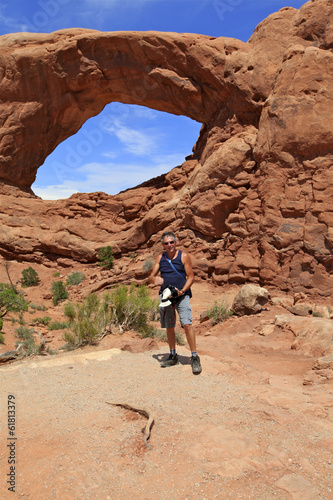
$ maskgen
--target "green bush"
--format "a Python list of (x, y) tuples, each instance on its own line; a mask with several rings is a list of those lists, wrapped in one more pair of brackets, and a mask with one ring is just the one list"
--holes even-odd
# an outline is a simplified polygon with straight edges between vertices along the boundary
[(150, 336), (154, 336), (155, 330), (149, 322), (156, 313), (158, 306), (158, 301), (149, 299), (149, 289), (144, 285), (139, 286), (133, 285), (129, 288), (124, 285), (116, 288), (110, 293), (106, 293), (102, 299), (98, 298), (96, 294), (92, 294), (87, 296), (82, 303), (74, 305), (70, 302), (65, 304), (64, 309), (64, 313), (69, 322), (69, 331), (64, 333), (63, 338), (66, 343), (65, 349), (74, 349), (87, 344), (97, 343), (107, 331), (113, 332), (117, 329), (121, 333), (127, 330), (132, 329), (138, 331), (143, 337)]
[(111, 246), (106, 246), (108, 247), (103, 247), (99, 249), (98, 253), (98, 257), (99, 261), (98, 265), (104, 268), (105, 269), (111, 269), (113, 266), (113, 260), (114, 260), (112, 248)]
[(39, 277), (37, 272), (31, 267), (28, 268), (23, 270), (22, 273), (22, 277), (20, 280), (22, 287), (30, 287), (38, 285), (39, 281)]
[(67, 318), (68, 318), (70, 322), (73, 322), (76, 316), (75, 306), (71, 302), (67, 302), (64, 306), (64, 313)]
[(60, 302), (67, 299), (68, 297), (68, 293), (62, 281), (57, 281), (52, 283), (53, 303), (55, 305), (56, 305)]
[(64, 329), (69, 327), (68, 322), (64, 322), (57, 321), (50, 323), (48, 326), (48, 330), (52, 331), (53, 330), (59, 330)]
[(20, 327), (16, 329), (16, 335), (19, 340), (15, 344), (15, 348), (20, 350), (21, 355), (24, 356), (39, 355), (42, 349), (42, 345), (36, 345), (35, 340), (33, 336), (34, 330), (28, 328), (24, 326), (20, 326)]
[(84, 273), (80, 272), (74, 272), (67, 276), (66, 284), (67, 286), (71, 286), (80, 284), (85, 278), (85, 277)]
[(0, 318), (0, 332), (2, 330), (3, 326), (3, 320), (4, 319)]
[(97, 343), (102, 335), (106, 323), (103, 308), (104, 307), (97, 295), (93, 293), (87, 296), (82, 303), (78, 303), (75, 307), (70, 303), (66, 304), (64, 309), (64, 313), (67, 317), (69, 321), (69, 328), (72, 332), (65, 332), (63, 338), (66, 343), (66, 350), (74, 349), (84, 345)]
[(34, 310), (46, 311), (49, 309), (44, 305), (36, 305), (32, 303), (31, 304), (30, 302), (29, 307)]
[(207, 314), (208, 316), (212, 321), (212, 325), (215, 325), (224, 321), (234, 313), (225, 305), (224, 301), (223, 301), (219, 303), (215, 301), (213, 306), (207, 310)]
[(4, 344), (5, 343), (5, 339), (4, 336), (0, 331), (0, 344)]
[(51, 317), (47, 316), (45, 316), (41, 318), (36, 318), (32, 320), (32, 324), (35, 325), (43, 325), (45, 326), (49, 324), (51, 320)]
[(129, 288), (124, 285), (115, 288), (111, 294), (106, 296), (106, 300), (110, 303), (110, 324), (111, 330), (114, 325), (118, 327), (121, 332), (132, 329), (137, 331), (143, 336), (152, 336), (152, 326), (148, 323), (154, 316), (158, 308), (158, 301), (150, 299), (149, 294), (149, 290), (146, 285), (137, 286), (133, 283)]
[(10, 286), (4, 283), (0, 283), (0, 318), (4, 317), (9, 311), (14, 312), (25, 311), (28, 309), (28, 305), (23, 296), (18, 293)]

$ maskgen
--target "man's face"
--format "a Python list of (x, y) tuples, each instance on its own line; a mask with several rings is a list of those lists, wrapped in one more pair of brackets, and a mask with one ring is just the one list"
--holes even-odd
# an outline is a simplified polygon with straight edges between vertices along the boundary
[(170, 252), (174, 251), (175, 247), (175, 240), (170, 236), (165, 236), (163, 240), (163, 245), (166, 251)]

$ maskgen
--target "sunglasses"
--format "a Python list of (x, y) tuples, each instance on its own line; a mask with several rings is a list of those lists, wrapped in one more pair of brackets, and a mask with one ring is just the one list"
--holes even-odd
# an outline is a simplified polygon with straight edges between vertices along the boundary
[(163, 244), (164, 246), (171, 245), (175, 244), (175, 241), (170, 241), (172, 242), (164, 242)]

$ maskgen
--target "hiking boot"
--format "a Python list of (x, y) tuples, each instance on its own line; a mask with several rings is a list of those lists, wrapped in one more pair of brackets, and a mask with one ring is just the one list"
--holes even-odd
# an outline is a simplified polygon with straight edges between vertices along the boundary
[(173, 366), (177, 364), (178, 364), (178, 356), (177, 354), (171, 355), (173, 354), (170, 354), (167, 360), (166, 360), (161, 363), (161, 367), (168, 367)]
[(202, 369), (199, 356), (197, 355), (191, 357), (192, 373), (195, 374), (200, 374), (202, 370)]

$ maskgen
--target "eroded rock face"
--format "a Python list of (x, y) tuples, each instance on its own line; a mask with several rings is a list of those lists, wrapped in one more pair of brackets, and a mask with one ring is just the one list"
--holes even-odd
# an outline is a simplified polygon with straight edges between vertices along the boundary
[[(301, 9), (286, 8), (270, 16), (258, 26), (248, 43), (228, 38), (213, 38), (201, 35), (147, 32), (143, 33), (104, 33), (88, 30), (66, 30), (48, 34), (16, 34), (0, 37), (2, 77), (0, 84), (1, 107), (0, 176), (2, 183), (0, 250), (3, 256), (31, 260), (67, 258), (94, 261), (98, 247), (111, 244), (119, 257), (134, 251), (148, 258), (157, 252), (162, 230), (173, 229), (178, 233), (181, 244), (194, 255), (197, 275), (221, 285), (234, 282), (276, 286), (281, 289), (330, 295), (332, 287), (333, 207), (332, 201), (333, 169), (332, 131), (333, 61), (332, 0), (317, 0), (306, 3)], [(24, 194), (34, 181), (38, 167), (59, 143), (76, 132), (88, 118), (99, 113), (111, 101), (143, 105), (176, 114), (183, 114), (203, 123), (200, 136), (188, 160), (165, 175), (116, 196), (99, 193), (74, 195), (70, 199), (56, 202), (45, 202)]]

